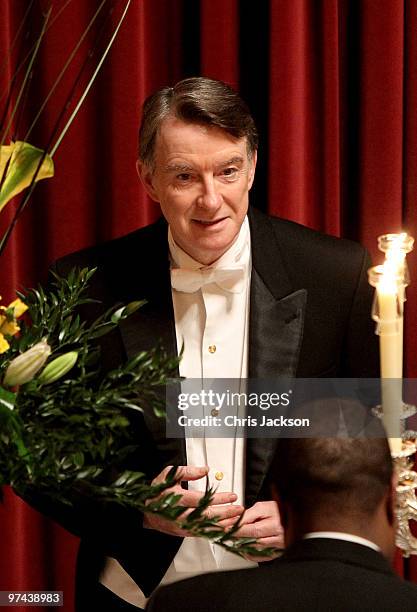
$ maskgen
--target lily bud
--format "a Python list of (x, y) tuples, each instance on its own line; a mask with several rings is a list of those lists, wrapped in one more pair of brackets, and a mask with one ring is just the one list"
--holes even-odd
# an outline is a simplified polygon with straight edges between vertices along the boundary
[(45, 340), (42, 340), (20, 355), (12, 360), (7, 368), (3, 382), (4, 386), (10, 386), (21, 385), (26, 383), (33, 379), (36, 374), (43, 366), (51, 352), (51, 348)]
[(38, 377), (38, 381), (42, 384), (49, 384), (54, 382), (70, 371), (75, 364), (78, 358), (78, 353), (75, 351), (71, 351), (56, 358), (48, 364)]

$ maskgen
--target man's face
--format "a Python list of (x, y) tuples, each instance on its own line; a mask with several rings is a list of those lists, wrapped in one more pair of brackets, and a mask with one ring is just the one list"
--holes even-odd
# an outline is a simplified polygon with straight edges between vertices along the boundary
[(138, 170), (145, 188), (153, 200), (159, 203), (163, 214), (170, 226), (174, 240), (185, 252), (198, 261), (206, 265), (213, 263), (230, 247), (237, 237), (248, 208), (248, 194), (253, 182), (256, 160), (256, 152), (248, 159), (246, 138), (236, 139), (220, 129), (187, 123), (175, 118), (168, 118), (162, 124), (156, 140), (154, 169), (138, 164)]

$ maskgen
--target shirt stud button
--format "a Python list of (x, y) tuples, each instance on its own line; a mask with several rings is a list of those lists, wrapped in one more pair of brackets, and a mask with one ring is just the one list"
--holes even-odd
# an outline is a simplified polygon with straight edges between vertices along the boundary
[(211, 414), (214, 418), (215, 417), (219, 415), (219, 410), (215, 408), (211, 410)]
[(216, 472), (215, 477), (216, 480), (220, 481), (222, 480), (224, 476), (223, 472)]
[(216, 345), (210, 345), (208, 348), (209, 352), (212, 354), (214, 354), (216, 351)]

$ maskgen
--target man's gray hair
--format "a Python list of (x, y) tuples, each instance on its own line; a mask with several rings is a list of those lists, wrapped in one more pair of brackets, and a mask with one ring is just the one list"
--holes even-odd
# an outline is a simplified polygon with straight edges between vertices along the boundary
[(156, 138), (162, 122), (170, 116), (175, 117), (185, 122), (219, 128), (236, 138), (246, 137), (249, 158), (256, 151), (258, 144), (258, 134), (254, 121), (246, 104), (240, 97), (235, 90), (223, 82), (203, 77), (192, 77), (180, 81), (173, 87), (164, 87), (147, 98), (144, 103), (141, 124), (139, 132), (139, 158), (145, 165), (152, 166), (154, 162), (154, 155)]

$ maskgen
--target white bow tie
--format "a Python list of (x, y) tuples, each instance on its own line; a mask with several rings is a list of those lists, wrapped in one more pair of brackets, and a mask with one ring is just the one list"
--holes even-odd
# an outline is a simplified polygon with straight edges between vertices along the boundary
[(245, 271), (244, 266), (235, 266), (237, 267), (211, 269), (211, 268), (194, 270), (183, 268), (175, 268), (171, 270), (171, 286), (178, 291), (188, 293), (193, 293), (197, 291), (206, 284), (215, 283), (222, 289), (235, 293), (241, 293), (244, 288)]

